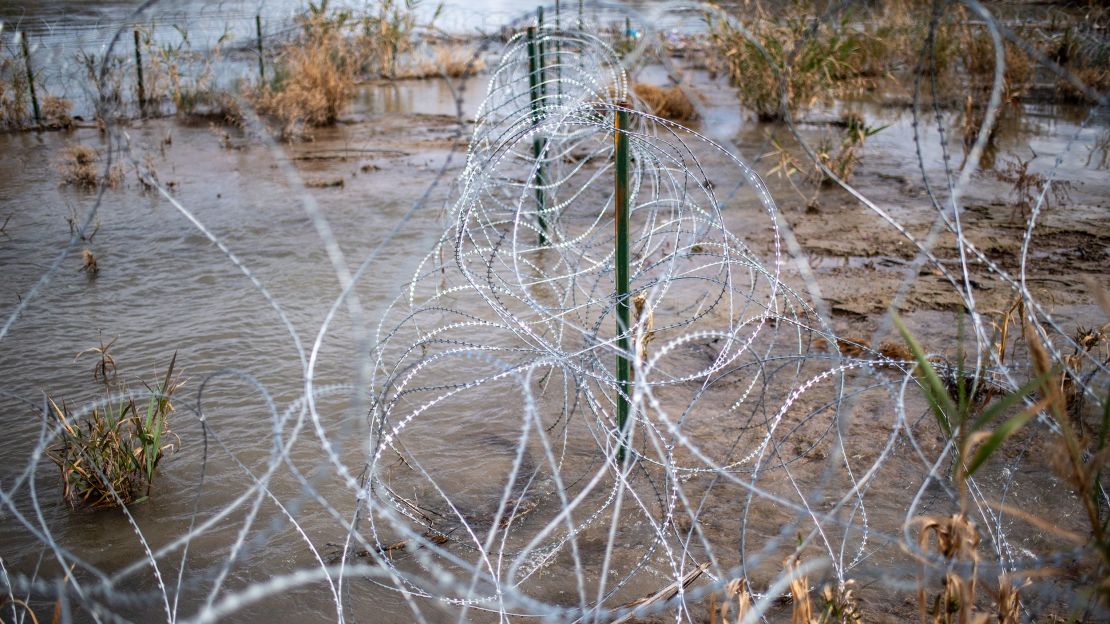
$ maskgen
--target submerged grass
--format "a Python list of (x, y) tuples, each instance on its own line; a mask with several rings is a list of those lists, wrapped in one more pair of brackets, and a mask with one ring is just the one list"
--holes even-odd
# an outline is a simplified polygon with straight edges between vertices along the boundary
[[(150, 396), (143, 407), (128, 393), (108, 394), (102, 404), (95, 407), (85, 416), (77, 416), (71, 413), (66, 403), (49, 399), (50, 415), (58, 427), (60, 443), (49, 450), (48, 456), (59, 468), (62, 477), (64, 498), (74, 508), (108, 508), (140, 502), (149, 496), (158, 465), (165, 454), (172, 451), (173, 445), (164, 442), (170, 433), (168, 418), (173, 409), (171, 397), (184, 382), (175, 376), (176, 352), (159, 387), (150, 389)], [(107, 355), (107, 348), (102, 346), (102, 357)]]
[[(104, 175), (101, 171), (100, 155), (96, 149), (90, 145), (84, 144), (69, 145), (63, 150), (61, 158), (55, 163), (55, 167), (60, 175), (63, 184), (90, 190), (94, 190), (102, 186), (115, 189), (123, 183), (124, 171), (122, 164), (118, 162), (114, 163)], [(71, 221), (71, 231), (74, 225)]]

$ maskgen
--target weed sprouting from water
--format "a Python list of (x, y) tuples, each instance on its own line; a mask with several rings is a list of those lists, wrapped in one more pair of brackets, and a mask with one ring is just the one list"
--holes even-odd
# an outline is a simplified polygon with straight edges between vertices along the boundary
[[(72, 414), (64, 401), (60, 405), (53, 399), (49, 400), (50, 416), (58, 431), (59, 443), (48, 451), (48, 455), (59, 468), (63, 483), (63, 496), (72, 507), (107, 508), (140, 502), (150, 495), (157, 468), (163, 457), (174, 449), (165, 439), (170, 435), (168, 419), (173, 409), (171, 398), (184, 382), (175, 376), (176, 352), (167, 368), (163, 381), (156, 389), (148, 387), (149, 397), (144, 404), (122, 388), (118, 393), (107, 390), (103, 401), (86, 414)], [(101, 352), (103, 358), (107, 355), (105, 346)]]
[(114, 381), (116, 376), (117, 368), (116, 362), (109, 352), (116, 341), (118, 337), (113, 338), (105, 345), (102, 335), (99, 339), (100, 343), (100, 347), (92, 347), (78, 353), (74, 359), (75, 363), (82, 355), (89, 353), (94, 354), (98, 356), (98, 360), (93, 370), (93, 379), (107, 386), (111, 385)]
[(64, 184), (90, 190), (94, 190), (101, 186), (112, 188), (118, 187), (123, 181), (123, 165), (119, 162), (113, 163), (106, 175), (101, 175), (100, 156), (95, 147), (85, 144), (77, 144), (65, 148), (61, 159), (56, 165)]
[(1022, 159), (1018, 157), (1005, 161), (1002, 167), (994, 173), (998, 180), (1012, 185), (1011, 194), (1014, 203), (1011, 220), (1028, 219), (1035, 204), (1043, 198), (1043, 210), (1050, 209), (1053, 205), (1059, 206), (1069, 199), (1070, 184), (1066, 181), (1050, 180), (1044, 175), (1030, 170), (1031, 163), (1038, 157), (1035, 151), (1028, 159)]
[(94, 278), (98, 276), (100, 270), (96, 256), (91, 250), (86, 248), (82, 252), (82, 271), (90, 278)]

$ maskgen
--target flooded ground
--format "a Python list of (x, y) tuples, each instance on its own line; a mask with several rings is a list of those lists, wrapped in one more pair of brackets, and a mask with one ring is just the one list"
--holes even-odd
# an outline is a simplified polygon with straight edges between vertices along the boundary
[[(384, 550), (405, 582), (368, 574), (349, 579), (342, 592), (320, 578), (302, 580), (251, 603), (248, 589), (337, 559), (359, 503), (335, 462), (358, 472), (371, 444), (366, 394), (357, 392), (360, 336), (403, 311), (409, 283), (448, 226), (472, 126), (489, 79), (483, 75), (461, 84), (435, 80), (364, 84), (335, 126), (315, 130), (311, 141), (277, 144), (252, 133), (187, 117), (122, 121), (123, 155), (155, 171), (174, 201), (145, 186), (129, 165), (119, 185), (99, 193), (60, 182), (65, 148), (87, 143), (105, 158), (112, 147), (97, 129), (0, 133), (0, 319), (13, 319), (0, 343), (1, 485), (15, 497), (0, 515), (0, 552), (6, 575), (63, 580), (51, 542), (82, 563), (73, 576), (87, 592), (112, 584), (104, 609), (132, 622), (192, 615), (232, 594), (245, 598), (225, 619), (244, 623), (333, 620), (340, 600), (349, 621), (412, 622), (416, 609), (426, 621), (499, 621), (498, 604), (481, 589), (462, 617), (459, 602), (429, 598), (436, 564), (465, 576), (460, 561), (432, 562), (419, 547)], [(685, 433), (702, 455), (675, 448), (676, 475), (647, 460), (633, 471), (623, 522), (612, 523), (614, 480), (586, 484), (599, 467), (599, 429), (585, 411), (562, 415), (571, 381), (552, 367), (526, 384), (511, 379), (472, 390), (465, 381), (498, 363), (476, 359), (411, 372), (413, 386), (465, 388), (458, 400), (412, 420), (382, 471), (396, 496), (428, 519), (429, 535), (462, 562), (482, 559), (470, 531), (503, 526), (503, 561), (529, 548), (534, 530), (560, 516), (560, 494), (582, 497), (575, 544), (523, 567), (517, 589), (541, 605), (576, 606), (583, 586), (594, 589), (608, 570), (614, 606), (651, 594), (675, 578), (673, 549), (727, 569), (746, 563), (753, 588), (772, 582), (797, 538), (782, 528), (829, 529), (823, 539), (858, 586), (866, 621), (903, 621), (916, 615), (917, 566), (900, 545), (909, 516), (951, 513), (946, 493), (936, 485), (917, 501), (926, 462), (945, 447), (916, 393), (902, 415), (895, 409), (902, 375), (840, 371), (785, 408), (755, 501), (749, 488), (703, 469), (709, 460), (742, 476), (760, 471), (744, 462), (794, 388), (827, 370), (828, 357), (808, 327), (799, 348), (785, 331), (753, 340), (755, 356), (736, 365), (741, 374), (659, 388), (657, 409), (682, 411)], [(818, 139), (841, 112), (852, 109), (884, 129), (869, 140), (850, 183), (875, 206), (868, 207), (840, 188), (798, 191), (793, 181), (772, 175), (772, 137), (787, 137), (786, 128), (738, 115), (739, 102), (723, 80), (692, 70), (686, 76), (705, 108), (694, 129), (734, 149), (762, 175), (816, 282), (807, 286), (800, 261), (785, 255), (781, 279), (817, 309), (836, 334), (873, 347), (898, 338), (881, 319), (896, 296), (911, 327), (931, 353), (954, 355), (963, 304), (942, 272), (914, 262), (916, 251), (882, 214), (917, 238), (925, 238), (937, 217), (920, 180), (945, 185), (943, 152), (915, 153), (912, 110), (875, 101), (843, 101), (800, 124), (802, 136)], [(1110, 125), (1105, 110), (1027, 104), (1012, 112), (997, 141), (999, 163), (1037, 153), (1034, 168), (1068, 183), (1068, 196), (1039, 216), (1021, 275), (1025, 220), (1014, 212), (1013, 184), (979, 173), (964, 198), (966, 236), (998, 268), (1025, 282), (1060, 326), (1070, 329), (1103, 325), (1089, 279), (1105, 288), (1110, 239), (1110, 179), (1098, 165), (1098, 139)], [(153, 381), (174, 355), (187, 378), (172, 421), (176, 451), (164, 459), (150, 500), (119, 511), (73, 511), (64, 503), (54, 463), (33, 454), (44, 429), (44, 398), (82, 406), (103, 394), (92, 373), (96, 356), (75, 354), (112, 339), (121, 378)], [(1059, 478), (1022, 460), (1047, 452), (1035, 429), (1021, 434), (1002, 467), (981, 479), (982, 489), (1067, 530), (1081, 530), (1082, 518)], [(724, 153), (699, 143), (698, 159), (723, 208), (723, 223), (768, 267), (779, 252), (766, 213)], [(1008, 516), (983, 544), (1019, 563), (1061, 551), (1054, 534)], [(472, 315), (444, 341), (472, 339), (497, 348), (513, 346), (483, 302), (463, 292), (445, 294), (445, 306)], [(1004, 313), (1015, 299), (1012, 288), (979, 262), (968, 275), (981, 313)], [(720, 356), (726, 346), (709, 335), (676, 349), (666, 362), (671, 376), (698, 370)], [(773, 365), (777, 356), (802, 351), (804, 358), (754, 392), (760, 397), (734, 417), (722, 418), (724, 408), (753, 391), (747, 370)], [(534, 437), (522, 445), (520, 414), (533, 409), (562, 446), (558, 471)], [(875, 473), (835, 522), (805, 524), (788, 500), (818, 512), (832, 507), (871, 468)], [(656, 311), (657, 328), (685, 314), (697, 295), (678, 289), (673, 303)], [(943, 266), (958, 268), (956, 238), (945, 231), (933, 249)], [(373, 259), (356, 281), (357, 309), (336, 304), (346, 276)], [(1068, 613), (1055, 594), (1044, 588), (1026, 598), (1042, 613)], [(652, 524), (679, 507), (666, 549), (657, 544)], [(396, 399), (412, 415), (440, 390)], [(304, 417), (307, 371), (311, 371), (317, 421)], [(650, 64), (639, 79), (664, 85), (667, 71)], [(406, 536), (372, 514), (362, 524), (379, 522), (382, 539)], [(928, 116), (916, 129), (934, 146), (937, 120)], [(691, 602), (690, 620), (708, 620), (703, 596)], [(251, 489), (254, 479), (272, 470), (267, 497)], [(207, 521), (184, 555), (177, 539)], [(82, 250), (95, 254), (99, 273), (82, 272)], [(517, 504), (508, 519), (497, 515), (505, 491)], [(667, 479), (682, 483), (685, 500), (676, 501)], [(55, 606), (29, 592), (40, 615)], [(773, 621), (789, 620), (789, 606), (777, 604)], [(505, 485), (516, 471), (532, 477), (526, 484)], [(157, 570), (143, 559), (147, 548), (159, 553)], [(731, 321), (715, 311), (704, 327)], [(181, 601), (163, 604), (163, 584)], [(85, 238), (66, 244), (86, 220)], [(388, 356), (404, 361), (404, 343)], [(76, 621), (95, 617), (77, 609)]]

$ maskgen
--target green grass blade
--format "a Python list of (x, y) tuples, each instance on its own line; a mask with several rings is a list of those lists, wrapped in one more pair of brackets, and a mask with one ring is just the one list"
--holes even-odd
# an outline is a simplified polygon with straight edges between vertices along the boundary
[(939, 425), (946, 435), (951, 436), (951, 426), (948, 416), (956, 413), (954, 405), (944, 385), (932, 365), (926, 357), (922, 348), (897, 314), (892, 312), (892, 320), (909, 347), (922, 373), (925, 383), (926, 395)]
[(1005, 440), (1015, 433), (1039, 412), (1043, 402), (1029, 408), (1005, 422), (991, 434), (983, 444), (979, 446), (967, 467), (965, 477), (969, 477), (986, 462)]
[(973, 425), (971, 431), (977, 431), (989, 423), (997, 416), (1014, 406), (1023, 398), (1035, 390), (1051, 375), (1051, 370), (1028, 382), (1016, 391), (1008, 394), (985, 409)]

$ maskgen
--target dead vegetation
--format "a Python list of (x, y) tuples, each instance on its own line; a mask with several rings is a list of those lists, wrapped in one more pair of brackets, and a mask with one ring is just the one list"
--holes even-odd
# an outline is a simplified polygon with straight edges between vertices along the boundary
[(431, 47), (430, 56), (422, 58), (414, 56), (417, 29), (431, 27), (417, 23), (414, 0), (383, 0), (374, 12), (361, 16), (349, 10), (332, 9), (325, 0), (318, 4), (310, 2), (308, 10), (297, 18), (300, 31), (295, 38), (280, 46), (275, 59), (274, 78), (259, 88), (255, 101), (261, 111), (274, 117), (280, 122), (283, 136), (289, 138), (311, 135), (311, 128), (331, 124), (338, 118), (359, 81), (368, 78), (420, 77), (441, 75), (456, 76), (476, 71), (481, 65), (470, 48), (463, 46), (440, 45)]
[(766, 175), (776, 175), (790, 179), (799, 172), (804, 179), (815, 191), (808, 197), (791, 179), (791, 185), (806, 201), (808, 207), (815, 208), (822, 188), (835, 185), (837, 180), (848, 182), (859, 164), (867, 140), (882, 131), (887, 126), (869, 126), (861, 115), (850, 112), (842, 115), (832, 126), (833, 130), (827, 131), (811, 146), (813, 158), (801, 151), (801, 145), (794, 150), (772, 133), (768, 139), (774, 149), (760, 157), (771, 157), (773, 164)]
[(1029, 158), (1024, 160), (1018, 157), (1005, 161), (1002, 167), (993, 173), (998, 180), (1012, 185), (1011, 194), (1013, 205), (1011, 220), (1016, 222), (1019, 218), (1023, 221), (1027, 220), (1036, 204), (1043, 201), (1042, 210), (1049, 210), (1053, 205), (1059, 206), (1068, 200), (1070, 185), (1067, 181), (1049, 180), (1045, 175), (1030, 170), (1030, 165), (1036, 159), (1037, 155), (1034, 151)]
[(735, 14), (752, 38), (725, 21), (711, 21), (710, 42), (722, 60), (731, 82), (736, 88), (742, 104), (762, 121), (770, 121), (804, 112), (819, 102), (830, 100), (844, 89), (848, 83), (863, 77), (853, 57), (858, 49), (854, 40), (837, 24), (824, 24), (814, 33), (809, 32), (811, 8), (804, 2), (792, 3), (789, 11), (771, 12), (759, 2), (752, 2), (743, 15)]
[[(995, 41), (986, 26), (962, 4), (947, 5), (909, 0), (894, 0), (864, 10), (848, 5), (827, 14), (825, 5), (811, 0), (795, 0), (779, 4), (750, 0), (731, 13), (751, 36), (724, 21), (709, 17), (710, 39), (701, 64), (711, 68), (723, 67), (740, 95), (742, 105), (762, 120), (780, 119), (784, 114), (803, 115), (817, 103), (867, 90), (897, 99), (911, 93), (917, 80), (926, 100), (947, 108), (960, 108), (970, 101), (972, 110), (964, 126), (973, 135), (982, 124), (994, 77), (996, 61)], [(1107, 34), (1110, 23), (1110, 10), (1094, 4), (1056, 12), (1051, 25), (1028, 27), (1020, 23), (1009, 23), (1016, 35), (1099, 93), (1110, 87), (1110, 47)], [(1088, 95), (1048, 71), (1040, 71), (1031, 56), (1009, 40), (1004, 41), (1003, 103), (1014, 103), (1030, 94), (1056, 101), (1090, 100)]]
[(412, 51), (394, 70), (394, 77), (401, 79), (435, 78), (445, 76), (449, 78), (459, 78), (472, 75), (485, 69), (485, 63), (478, 50), (473, 46), (463, 43), (446, 42), (431, 45), (425, 49)]
[(697, 118), (697, 112), (692, 103), (682, 88), (676, 85), (666, 87), (662, 87), (646, 83), (636, 83), (633, 87), (636, 96), (646, 104), (653, 114), (677, 121), (689, 121)]
[(122, 183), (124, 170), (121, 163), (117, 162), (110, 167), (107, 173), (102, 175), (100, 155), (94, 147), (86, 144), (77, 144), (66, 147), (63, 151), (61, 159), (56, 163), (56, 168), (61, 176), (63, 184), (70, 185), (83, 189), (94, 190), (102, 186), (110, 188), (116, 188)]
[(342, 188), (345, 184), (345, 179), (340, 176), (333, 176), (335, 177), (313, 178), (309, 178), (304, 181), (304, 186), (307, 188)]
[(326, 3), (323, 11), (313, 12), (301, 17), (302, 33), (294, 40), (283, 46), (278, 52), (274, 80), (269, 84), (263, 85), (256, 98), (256, 102), (261, 112), (272, 115), (280, 121), (283, 135), (287, 138), (307, 135), (311, 127), (329, 124), (336, 120), (355, 87), (357, 64), (352, 45), (341, 29), (346, 18), (333, 17), (326, 13)]
[(95, 278), (99, 273), (99, 267), (97, 259), (93, 252), (87, 248), (82, 251), (82, 270), (89, 278)]

